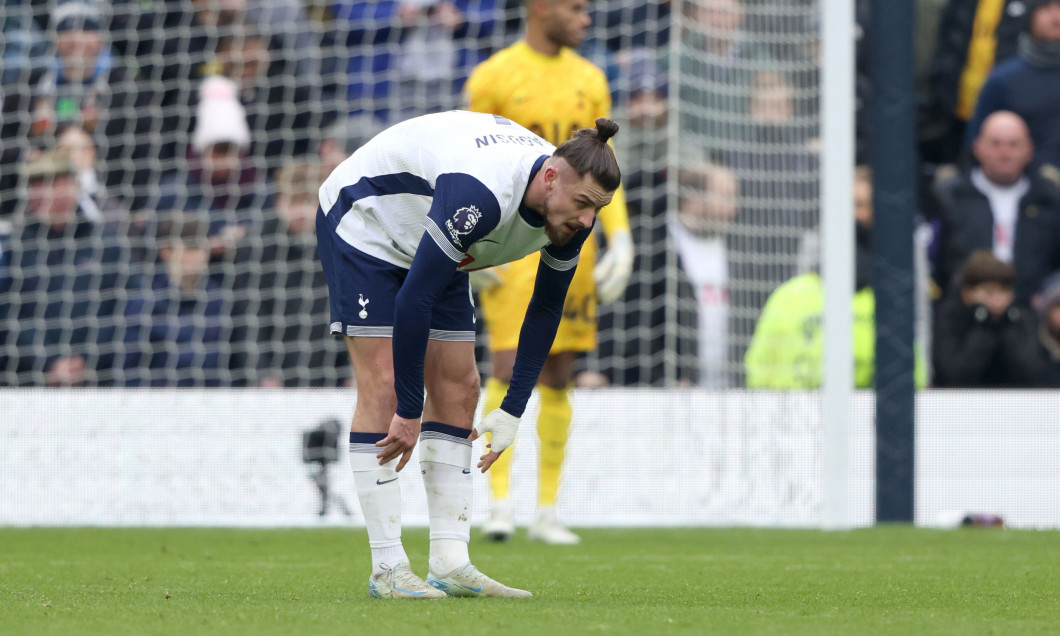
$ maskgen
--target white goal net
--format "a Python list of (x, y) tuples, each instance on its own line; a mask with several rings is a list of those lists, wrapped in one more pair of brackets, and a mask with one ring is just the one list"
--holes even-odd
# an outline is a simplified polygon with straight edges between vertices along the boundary
[[(334, 386), (349, 381), (345, 353), (327, 335), (326, 295), (304, 214), (324, 168), (390, 122), (459, 105), (459, 90), (474, 64), (520, 37), (521, 1), (394, 2), (92, 2), (62, 0), (51, 3), (4, 3), (3, 131), (0, 315), (0, 383), (5, 385), (196, 386)], [(623, 125), (616, 145), (622, 163), (637, 254), (635, 272), (624, 298), (600, 310), (600, 347), (580, 364), (613, 385), (739, 387), (744, 385), (744, 356), (765, 300), (779, 284), (814, 265), (817, 220), (818, 34), (816, 3), (808, 0), (707, 0), (655, 3), (616, 0), (592, 3), (593, 24), (581, 52), (604, 69), (611, 83), (615, 118)], [(194, 251), (207, 251), (199, 280), (176, 281), (167, 275), (176, 250)]]

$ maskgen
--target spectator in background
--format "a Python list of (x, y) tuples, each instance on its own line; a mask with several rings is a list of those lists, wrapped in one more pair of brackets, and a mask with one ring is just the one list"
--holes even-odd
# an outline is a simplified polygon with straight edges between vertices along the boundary
[(347, 32), (345, 44), (349, 52), (347, 67), (350, 113), (370, 113), (389, 125), (416, 115), (453, 109), (458, 105), (460, 90), (472, 69), (490, 54), (490, 36), (498, 25), (498, 11), (495, 0), (385, 0), (381, 1), (339, 0), (332, 6), (337, 29)]
[(936, 387), (982, 388), (987, 387), (1033, 387), (1043, 383), (1046, 371), (1037, 334), (1037, 324), (1032, 310), (1014, 305), (1015, 293), (1013, 287), (1015, 275), (1012, 265), (998, 260), (990, 250), (975, 250), (961, 268), (959, 281), (960, 293), (950, 296), (941, 303), (936, 314), (934, 340), (934, 378)]
[(623, 72), (619, 80), (620, 87), (618, 105), (632, 129), (623, 139), (615, 138), (616, 150), (623, 159), (623, 166), (648, 165), (660, 170), (666, 159), (667, 143), (665, 128), (667, 121), (667, 100), (668, 90), (665, 74), (660, 68), (658, 61), (659, 54), (648, 49), (635, 49), (624, 56), (621, 66)]
[(363, 114), (347, 116), (340, 118), (327, 128), (322, 135), (316, 152), (322, 165), (323, 175), (328, 175), (343, 161), (351, 155), (354, 151), (381, 131), (382, 127), (376, 119), (369, 115)]
[[(746, 384), (749, 388), (788, 389), (816, 388), (820, 386), (823, 372), (824, 337), (823, 330), (824, 286), (816, 266), (808, 272), (794, 277), (777, 288), (770, 296), (755, 327), (751, 342), (744, 358), (746, 370)], [(871, 229), (874, 215), (871, 171), (866, 167), (859, 167), (855, 173), (854, 195), (855, 239), (855, 290), (852, 306), (853, 327), (854, 383), (856, 388), (870, 388), (874, 385), (875, 365), (875, 299), (872, 285)], [(919, 351), (915, 358), (915, 385), (920, 387), (926, 386), (927, 368)]]
[(137, 166), (134, 159), (151, 156), (151, 140), (144, 134), (153, 127), (152, 114), (145, 110), (147, 102), (140, 101), (144, 95), (137, 86), (137, 69), (126, 65), (121, 57), (114, 55), (109, 45), (108, 16), (97, 2), (90, 1), (68, 0), (57, 3), (51, 17), (50, 28), (54, 38), (55, 54), (53, 65), (35, 88), (32, 136), (55, 135), (72, 126), (84, 129), (104, 160), (101, 175), (104, 185), (122, 187), (114, 193), (129, 203), (133, 201), (135, 187), (147, 185), (148, 179), (142, 165)]
[[(780, 286), (770, 295), (758, 320), (749, 346), (744, 357), (747, 387), (781, 389), (815, 388), (820, 386), (823, 369), (823, 337), (824, 287), (820, 277), (819, 268), (816, 264), (806, 273), (797, 275)], [(854, 370), (855, 387), (870, 388), (874, 382), (875, 300), (871, 282), (871, 228), (873, 223), (872, 188), (871, 172), (865, 167), (859, 167), (855, 174), (854, 194), (855, 240), (855, 292), (852, 305)]]
[(102, 109), (108, 108), (102, 98), (107, 91), (111, 73), (115, 67), (115, 59), (104, 39), (105, 31), (101, 31), (101, 17), (98, 6), (94, 2), (69, 0), (57, 4), (51, 17), (51, 28), (55, 53), (55, 63), (37, 87), (33, 108), (33, 134), (38, 135), (53, 131), (60, 124), (78, 124), (90, 132), (96, 129)]
[(1033, 143), (1037, 149), (1035, 161), (1060, 166), (1060, 0), (1025, 0), (1027, 7), (1027, 30), (1019, 36), (1018, 55), (996, 66), (987, 79), (979, 95), (973, 116), (967, 127), (966, 143), (971, 144), (979, 135), (981, 126), (990, 114), (1002, 110), (1014, 111), (1027, 123)]
[(1027, 127), (1017, 114), (1006, 111), (992, 113), (984, 122), (972, 150), (980, 166), (962, 172), (936, 186), (937, 214), (940, 224), (936, 240), (938, 251), (935, 266), (935, 281), (945, 294), (950, 292), (954, 277), (968, 256), (976, 249), (989, 249), (1001, 262), (1013, 264), (1015, 271), (1015, 304), (1028, 308), (1032, 296), (1050, 273), (1060, 269), (1060, 193), (1056, 169), (1051, 167), (1030, 170), (1034, 149)]
[[(803, 125), (813, 129), (805, 133), (807, 137), (816, 136), (817, 116), (820, 108), (821, 24), (820, 6), (818, 0), (757, 0), (749, 5), (755, 9), (748, 17), (746, 29), (763, 44), (776, 64), (770, 69), (782, 75), (792, 88), (795, 117), (802, 118)], [(868, 26), (868, 9), (866, 0), (855, 0), (855, 72), (855, 96), (858, 109), (856, 117), (862, 116), (862, 83), (867, 80), (868, 72), (863, 57)], [(856, 122), (859, 130), (862, 122)]]
[[(747, 113), (739, 144), (723, 156), (736, 174), (740, 185), (740, 209), (728, 232), (728, 244), (732, 255), (729, 286), (731, 315), (730, 332), (731, 360), (744, 360), (749, 335), (754, 331), (756, 319), (773, 289), (796, 274), (801, 237), (818, 227), (817, 193), (818, 189), (817, 169), (819, 162), (806, 118), (797, 117), (794, 88), (786, 75), (772, 71), (760, 71), (753, 75)], [(731, 384), (738, 386), (744, 385), (739, 368)]]
[(196, 112), (196, 125), (191, 142), (191, 164), (188, 170), (169, 175), (160, 186), (161, 194), (153, 209), (160, 214), (176, 211), (201, 213), (207, 219), (211, 259), (216, 260), (232, 260), (240, 243), (249, 232), (260, 232), (261, 212), (267, 205), (267, 192), (257, 167), (248, 158), (251, 137), (244, 108), (236, 96), (236, 85), (228, 78), (213, 75), (201, 83), (199, 101)]
[[(668, 230), (667, 163), (667, 78), (657, 61), (659, 54), (643, 48), (627, 52), (623, 59), (617, 114), (629, 123), (614, 140), (617, 155), (623, 168), (623, 180), (634, 243), (645, 248), (636, 250), (632, 275), (621, 306), (600, 312), (598, 329), (602, 335), (615, 329), (645, 334), (636, 338), (601, 338), (595, 356), (608, 363), (599, 370), (609, 383), (620, 385), (661, 385), (665, 379), (676, 377), (679, 384), (690, 385), (697, 381), (699, 364), (696, 349), (696, 304), (693, 292), (675, 257), (676, 253)], [(678, 303), (672, 303), (671, 278), (662, 272), (675, 272)], [(665, 333), (664, 325), (671, 326), (678, 325), (677, 346)], [(674, 351), (677, 357), (675, 369), (668, 368), (672, 363), (661, 351)], [(593, 376), (586, 373), (578, 381), (582, 385)], [(596, 385), (602, 384), (595, 375)]]
[(282, 165), (287, 158), (306, 155), (310, 151), (313, 132), (320, 129), (324, 116), (321, 100), (315, 86), (307, 82), (305, 77), (292, 73), (292, 64), (282, 57), (282, 50), (274, 50), (265, 36), (255, 28), (237, 24), (230, 33), (219, 39), (216, 60), (222, 73), (235, 83), (239, 100), (246, 112), (246, 121), (252, 136), (248, 155), (270, 172)]
[(122, 225), (128, 221), (128, 211), (115, 199), (110, 196), (97, 171), (98, 160), (98, 152), (93, 139), (82, 127), (72, 124), (59, 129), (56, 138), (56, 148), (67, 154), (76, 169), (80, 195), (79, 204), (87, 218), (96, 223), (105, 223), (111, 225)]
[[(664, 0), (655, 2), (623, 2), (595, 3), (592, 12), (593, 22), (606, 37), (605, 41), (608, 49), (617, 54), (629, 49), (643, 49), (659, 51), (665, 51), (669, 42), (672, 4), (671, 0)], [(635, 26), (633, 32), (629, 33), (630, 24)]]
[(262, 240), (260, 285), (261, 305), (256, 314), (262, 326), (257, 336), (258, 347), (262, 350), (257, 363), (259, 385), (272, 387), (339, 386), (349, 383), (349, 353), (333, 348), (329, 334), (328, 288), (317, 252), (315, 226), (319, 187), (327, 176), (320, 164), (290, 159), (275, 176), (275, 215), (266, 219)]
[(194, 211), (187, 213), (177, 211), (166, 215), (156, 223), (156, 253), (158, 259), (136, 297), (130, 301), (125, 316), (128, 324), (124, 339), (124, 354), (120, 360), (124, 371), (123, 383), (128, 386), (173, 387), (206, 387), (229, 386), (234, 383), (231, 368), (234, 357), (232, 351), (233, 318), (231, 314), (232, 298), (207, 272), (210, 253), (209, 222)]
[(275, 43), (275, 48), (282, 53), (278, 57), (295, 62), (286, 72), (301, 78), (318, 74), (321, 52), (317, 47), (320, 42), (320, 35), (315, 31), (307, 13), (307, 6), (315, 3), (296, 0), (252, 0), (247, 2), (246, 11), (246, 23), (253, 25)]
[(964, 144), (966, 126), (973, 113), (981, 88), (994, 67), (1016, 55), (1018, 38), (1027, 21), (1027, 0), (947, 0), (940, 16), (930, 72), (929, 92), (919, 107), (919, 138), (921, 158), (930, 163), (941, 164), (957, 162)]
[[(131, 196), (129, 206), (134, 212), (150, 208), (156, 195), (152, 187), (167, 175), (188, 170), (187, 142), (193, 129), (198, 87), (205, 77), (218, 71), (214, 58), (218, 42), (237, 25), (246, 22), (247, 0), (208, 0), (172, 1), (155, 0), (144, 3), (137, 0), (115, 0), (111, 7), (114, 18), (111, 29), (116, 50), (138, 68), (136, 84), (138, 110), (145, 115), (133, 135), (126, 131), (126, 139), (146, 138), (150, 143), (128, 148), (122, 159), (137, 168), (136, 182), (131, 192), (116, 193), (124, 198)], [(107, 182), (113, 188), (116, 184), (112, 181)]]
[(735, 174), (727, 167), (703, 161), (685, 161), (679, 173), (680, 205), (676, 217), (669, 222), (669, 232), (678, 252), (683, 270), (691, 284), (697, 306), (699, 385), (710, 388), (725, 388), (729, 386), (728, 363), (728, 341), (729, 267), (726, 243), (730, 224), (736, 215), (739, 185)]
[(1045, 280), (1040, 294), (1036, 296), (1035, 305), (1039, 315), (1038, 334), (1042, 349), (1045, 367), (1044, 386), (1055, 388), (1060, 388), (1060, 274), (1054, 274)]
[(127, 245), (106, 226), (90, 221), (79, 204), (80, 195), (76, 169), (68, 156), (59, 151), (46, 151), (25, 165), (24, 176), (28, 181), (27, 220), (16, 230), (12, 241), (2, 247), (7, 265), (0, 275), (0, 332), (7, 341), (0, 342), (0, 385), (73, 386), (108, 384), (114, 361), (113, 343), (126, 289), (134, 282)]
[(680, 81), (678, 96), (681, 103), (679, 125), (683, 140), (698, 147), (706, 147), (711, 151), (729, 152), (739, 145), (742, 131), (739, 123), (748, 112), (752, 80), (756, 69), (765, 64), (774, 64), (766, 48), (756, 43), (745, 30), (747, 11), (744, 0), (702, 0), (695, 2), (681, 2), (682, 24), (687, 25), (681, 34), (679, 67)]
[(32, 121), (31, 107), (34, 88), (49, 69), (49, 43), (32, 18), (32, 7), (27, 3), (16, 5), (8, 2), (3, 9), (3, 18), (0, 22), (0, 54), (0, 164), (0, 237), (10, 232), (10, 224), (20, 200), (18, 189), (22, 164), (28, 157), (30, 144), (28, 138)]

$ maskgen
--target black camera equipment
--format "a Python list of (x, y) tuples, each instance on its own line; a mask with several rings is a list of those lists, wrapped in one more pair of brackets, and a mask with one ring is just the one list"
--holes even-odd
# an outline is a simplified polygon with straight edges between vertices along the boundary
[(353, 516), (344, 499), (339, 495), (330, 495), (328, 465), (338, 460), (338, 444), (343, 425), (338, 419), (331, 418), (323, 421), (314, 429), (304, 431), (302, 435), (302, 457), (309, 470), (310, 477), (318, 487), (320, 498), (319, 516), (323, 517), (327, 514), (329, 503), (333, 498), (346, 516)]

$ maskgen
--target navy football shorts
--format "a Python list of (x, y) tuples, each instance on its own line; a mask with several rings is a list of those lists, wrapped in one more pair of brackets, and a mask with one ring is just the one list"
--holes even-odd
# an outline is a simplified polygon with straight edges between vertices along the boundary
[[(331, 320), (330, 332), (336, 335), (370, 337), (392, 337), (395, 317), (395, 298), (407, 275), (408, 270), (357, 250), (332, 231), (318, 232), (318, 246), (330, 296)], [(430, 324), (430, 339), (448, 341), (475, 341), (475, 311), (467, 272), (454, 271), (453, 279), (435, 303)]]

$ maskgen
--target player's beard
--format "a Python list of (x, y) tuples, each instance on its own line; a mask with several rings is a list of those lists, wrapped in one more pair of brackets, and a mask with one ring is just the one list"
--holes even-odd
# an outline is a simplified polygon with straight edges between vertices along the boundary
[(566, 23), (558, 23), (550, 25), (548, 29), (546, 35), (550, 41), (561, 47), (567, 47), (573, 49), (577, 49), (581, 44), (585, 38), (585, 34), (584, 30), (570, 28)]
[(557, 227), (546, 223), (545, 230), (547, 236), (551, 244), (558, 246), (563, 246), (570, 242), (574, 235), (573, 232), (568, 233), (565, 227), (561, 226)]
[(547, 198), (543, 205), (544, 230), (551, 244), (558, 246), (563, 246), (570, 242), (576, 233), (576, 231), (572, 231), (566, 224), (554, 224), (551, 220), (551, 212)]

